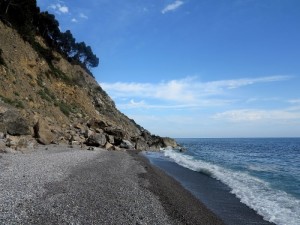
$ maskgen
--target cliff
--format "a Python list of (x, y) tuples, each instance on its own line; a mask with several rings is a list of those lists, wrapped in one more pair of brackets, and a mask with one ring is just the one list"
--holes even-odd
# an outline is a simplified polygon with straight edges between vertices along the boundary
[(37, 143), (44, 144), (54, 143), (58, 144), (83, 145), (102, 147), (116, 150), (124, 148), (145, 150), (150, 149), (158, 149), (169, 145), (175, 148), (176, 142), (171, 139), (154, 136), (119, 111), (112, 100), (89, 73), (79, 65), (73, 65), (62, 55), (48, 47), (44, 39), (39, 36), (35, 36), (35, 41), (45, 49), (50, 50), (54, 56), (50, 63), (30, 44), (22, 39), (16, 30), (0, 22), (0, 151), (6, 148), (23, 149), (30, 148)]

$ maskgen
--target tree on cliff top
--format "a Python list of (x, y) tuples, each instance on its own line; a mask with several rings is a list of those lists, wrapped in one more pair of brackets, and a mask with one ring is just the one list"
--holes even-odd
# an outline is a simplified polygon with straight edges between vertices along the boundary
[(40, 12), (39, 8), (36, 4), (36, 0), (0, 0), (0, 19), (7, 24), (14, 27), (22, 35), (24, 39), (32, 44), (36, 44), (34, 37), (36, 35), (41, 35), (47, 42), (49, 46), (55, 49), (67, 57), (72, 62), (80, 65), (87, 70), (93, 67), (97, 67), (99, 64), (99, 59), (93, 52), (90, 46), (86, 46), (84, 42), (77, 43), (70, 30), (62, 33), (59, 28), (59, 22), (56, 20), (54, 15), (47, 12)]

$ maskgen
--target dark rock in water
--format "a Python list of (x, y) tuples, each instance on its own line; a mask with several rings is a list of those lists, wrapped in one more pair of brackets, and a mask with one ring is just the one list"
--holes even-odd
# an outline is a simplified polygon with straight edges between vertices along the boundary
[(30, 133), (30, 128), (28, 122), (15, 110), (4, 106), (0, 106), (0, 132), (7, 133), (11, 135), (19, 136), (20, 135), (29, 135)]
[(171, 138), (166, 137), (162, 137), (164, 138), (161, 138), (161, 141), (163, 145), (163, 147), (170, 147), (174, 148), (177, 147), (177, 144), (175, 140)]
[(91, 146), (100, 147), (104, 147), (106, 143), (106, 138), (104, 134), (96, 133), (88, 137), (88, 138), (85, 143), (86, 145)]

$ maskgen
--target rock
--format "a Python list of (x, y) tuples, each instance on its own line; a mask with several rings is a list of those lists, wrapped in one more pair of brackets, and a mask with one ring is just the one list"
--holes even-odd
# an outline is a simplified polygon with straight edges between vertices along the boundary
[(90, 146), (101, 147), (105, 146), (106, 142), (106, 138), (104, 134), (94, 133), (96, 134), (94, 134), (89, 137), (88, 138), (85, 143), (86, 145)]
[(71, 143), (69, 143), (73, 146), (76, 145), (80, 145), (80, 142), (78, 141), (71, 141)]
[(124, 138), (125, 134), (124, 131), (118, 128), (114, 127), (107, 127), (104, 129), (107, 134), (112, 135), (118, 138)]
[(144, 130), (141, 135), (144, 139), (145, 141), (146, 139), (146, 141), (151, 139), (152, 137), (150, 133), (150, 132)]
[(105, 149), (109, 150), (113, 150), (114, 148), (114, 146), (110, 143), (108, 141), (105, 145)]
[(135, 149), (135, 148), (131, 142), (127, 140), (123, 140), (121, 144), (120, 145), (121, 148), (128, 149)]
[(125, 136), (125, 132), (122, 130), (118, 128), (114, 127), (107, 127), (103, 130), (109, 135), (115, 136), (114, 137), (114, 141), (119, 140), (121, 142), (122, 140)]
[(148, 150), (149, 148), (148, 144), (147, 143), (144, 139), (138, 139), (136, 142), (135, 148), (138, 150)]
[(94, 103), (95, 107), (100, 107), (105, 104), (103, 102), (99, 97), (94, 97)]
[(0, 140), (0, 153), (6, 153), (6, 144), (4, 140)]
[(76, 135), (72, 137), (71, 140), (72, 141), (76, 141), (80, 143), (83, 143), (85, 141), (84, 137), (77, 135)]
[(20, 152), (8, 147), (6, 148), (4, 153), (6, 153), (15, 154), (20, 153)]
[(36, 143), (32, 137), (30, 136), (11, 136), (11, 135), (7, 137), (6, 142), (6, 146), (13, 149), (17, 150), (28, 149), (26, 150), (33, 149), (36, 144)]
[(87, 125), (89, 128), (96, 129), (98, 128), (103, 129), (108, 126), (104, 121), (98, 120), (96, 119), (92, 119), (88, 121)]
[(107, 141), (112, 144), (114, 144), (114, 136), (110, 135), (106, 135)]
[(76, 114), (77, 118), (82, 118), (84, 116), (80, 113), (78, 113)]
[(114, 145), (114, 150), (119, 151), (124, 150), (122, 148), (115, 146)]
[(161, 138), (161, 140), (164, 148), (165, 147), (169, 147), (167, 146), (174, 148), (176, 148), (178, 146), (175, 140), (171, 138), (165, 137)]
[(31, 134), (28, 122), (21, 116), (17, 110), (9, 108), (5, 106), (0, 106), (0, 132), (5, 133), (7, 133), (11, 135), (27, 135)]
[(89, 129), (86, 129), (84, 136), (85, 138), (89, 138), (90, 136), (94, 134), (94, 132)]
[(59, 137), (58, 140), (58, 144), (66, 145), (70, 142), (64, 138), (66, 137)]
[(4, 139), (5, 135), (4, 133), (0, 132), (0, 139)]
[(92, 151), (94, 151), (94, 147), (88, 147), (87, 150)]
[(34, 127), (34, 132), (38, 142), (45, 145), (51, 144), (54, 141), (55, 137), (54, 135), (49, 128), (48, 124), (44, 121), (40, 119), (36, 124)]
[(79, 123), (75, 125), (74, 126), (75, 129), (84, 130), (84, 126), (81, 124)]
[(99, 128), (97, 128), (96, 131), (96, 133), (101, 133), (101, 134), (105, 132), (101, 129)]

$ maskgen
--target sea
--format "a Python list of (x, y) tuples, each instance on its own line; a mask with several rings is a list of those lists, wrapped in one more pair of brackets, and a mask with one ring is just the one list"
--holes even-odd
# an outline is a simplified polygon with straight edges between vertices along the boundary
[[(300, 225), (300, 138), (186, 138), (176, 140), (186, 151), (181, 151), (174, 149), (165, 149), (158, 153), (148, 153), (147, 155), (151, 162), (160, 166), (168, 173), (173, 176), (195, 195), (197, 196), (215, 212), (221, 214), (223, 209), (223, 220), (229, 224), (241, 224), (245, 223), (227, 215), (235, 215), (242, 204), (246, 206), (271, 224), (284, 225)], [(212, 203), (217, 196), (225, 196), (220, 194), (221, 191), (228, 192), (237, 199), (239, 203), (231, 203), (238, 205), (232, 208), (232, 212), (224, 212), (224, 208), (230, 208), (228, 202), (229, 197), (223, 201)], [(244, 219), (250, 224), (264, 224), (263, 222), (251, 221)], [(204, 190), (202, 186), (211, 181), (210, 186)], [(177, 173), (175, 166), (167, 168), (168, 163), (182, 168), (178, 168)], [(210, 190), (215, 190), (215, 194), (209, 199)], [(241, 215), (235, 217), (243, 217), (244, 212), (248, 210), (243, 210)], [(187, 181), (189, 174), (194, 174)], [(206, 190), (206, 194), (200, 193)], [(219, 186), (217, 191), (215, 186)]]

